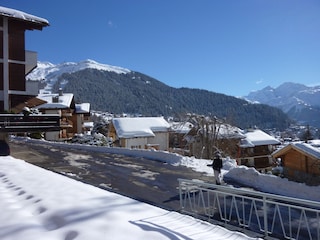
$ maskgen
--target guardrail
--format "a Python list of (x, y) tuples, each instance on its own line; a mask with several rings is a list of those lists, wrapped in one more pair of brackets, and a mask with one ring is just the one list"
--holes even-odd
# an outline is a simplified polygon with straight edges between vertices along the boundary
[(284, 239), (320, 239), (320, 203), (318, 202), (299, 199), (270, 194), (224, 186), (206, 183), (199, 181), (182, 179), (178, 179), (179, 183), (179, 191), (181, 212), (189, 214), (207, 221), (218, 221), (224, 224), (228, 224), (259, 233), (263, 233), (265, 237), (269, 236)]
[(57, 114), (40, 114), (28, 115), (26, 116), (22, 114), (0, 114), (0, 132), (12, 133), (27, 132), (39, 132), (56, 131), (60, 131), (60, 116)]

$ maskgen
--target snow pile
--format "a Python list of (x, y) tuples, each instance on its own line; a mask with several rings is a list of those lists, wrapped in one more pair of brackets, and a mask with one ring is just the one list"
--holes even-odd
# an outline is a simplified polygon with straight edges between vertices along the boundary
[(14, 239), (35, 240), (39, 239), (54, 240), (84, 240), (93, 239), (97, 240), (114, 239), (221, 239), (252, 239), (239, 232), (233, 232), (221, 227), (176, 212), (172, 212), (103, 190), (46, 170), (11, 157), (0, 157), (0, 205), (1, 209), (0, 220), (0, 239), (5, 240)]
[(299, 183), (291, 181), (288, 181), (288, 179), (282, 178), (269, 174), (262, 174), (257, 171), (253, 168), (249, 168), (244, 166), (240, 166), (235, 168), (234, 168), (224, 174), (224, 180), (228, 182), (235, 182), (238, 184), (253, 188), (263, 192), (276, 194), (289, 197), (293, 197), (303, 199), (315, 201), (320, 201), (320, 186), (309, 186), (303, 183)]

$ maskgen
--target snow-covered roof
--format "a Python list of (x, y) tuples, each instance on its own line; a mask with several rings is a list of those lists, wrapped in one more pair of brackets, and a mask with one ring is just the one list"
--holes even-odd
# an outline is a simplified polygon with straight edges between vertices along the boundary
[(226, 138), (233, 139), (231, 138), (238, 139), (245, 138), (245, 136), (242, 132), (242, 130), (237, 127), (229, 125), (230, 124), (222, 124), (218, 126), (219, 133), (218, 138)]
[(313, 157), (320, 160), (320, 148), (315, 147), (308, 143), (304, 143), (298, 142), (296, 143), (291, 143), (276, 151), (272, 154), (275, 158), (283, 154), (291, 149), (294, 149), (305, 154)]
[(245, 137), (245, 139), (242, 139), (241, 142), (240, 147), (246, 148), (249, 147), (259, 146), (266, 145), (275, 145), (280, 144), (280, 141), (259, 129), (254, 129), (244, 133)]
[(45, 26), (49, 25), (49, 24), (48, 20), (30, 14), (17, 10), (0, 6), (0, 15), (18, 19), (29, 22), (39, 24)]
[(56, 94), (40, 94), (36, 97), (43, 100), (47, 103), (37, 106), (38, 109), (61, 109), (70, 108), (74, 95), (71, 93), (63, 93), (62, 95)]
[(90, 103), (83, 103), (79, 104), (75, 104), (76, 113), (89, 113), (90, 111)]
[(119, 138), (123, 138), (144, 137), (151, 137), (155, 136), (154, 132), (163, 132), (167, 131), (170, 127), (169, 123), (162, 117), (144, 117), (130, 118), (124, 117), (126, 118), (113, 118), (112, 122)]

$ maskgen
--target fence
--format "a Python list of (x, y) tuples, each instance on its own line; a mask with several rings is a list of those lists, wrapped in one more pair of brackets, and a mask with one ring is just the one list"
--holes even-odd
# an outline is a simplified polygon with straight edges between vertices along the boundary
[(199, 218), (209, 221), (218, 221), (224, 224), (228, 224), (239, 227), (262, 234), (266, 237), (270, 236), (283, 239), (320, 239), (320, 203), (306, 200), (287, 197), (224, 186), (205, 183), (200, 181), (179, 179), (179, 190), (181, 211)]
[(0, 132), (8, 133), (35, 132), (56, 131), (60, 131), (60, 116), (57, 114), (41, 114), (37, 115), (37, 114), (25, 116), (22, 114), (0, 114)]

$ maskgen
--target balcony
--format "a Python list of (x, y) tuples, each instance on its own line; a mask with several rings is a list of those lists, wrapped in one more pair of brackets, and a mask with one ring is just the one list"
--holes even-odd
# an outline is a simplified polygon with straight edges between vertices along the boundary
[(25, 75), (26, 75), (32, 71), (33, 69), (37, 67), (37, 52), (31, 51), (25, 51)]

